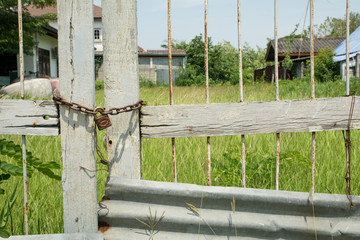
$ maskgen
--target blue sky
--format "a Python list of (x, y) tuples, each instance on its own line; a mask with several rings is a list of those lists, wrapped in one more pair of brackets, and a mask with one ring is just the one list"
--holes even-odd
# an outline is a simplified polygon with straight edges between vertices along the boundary
[[(242, 14), (242, 42), (248, 42), (253, 49), (257, 46), (262, 48), (266, 48), (267, 38), (273, 38), (274, 34), (274, 0), (241, 0)], [(167, 40), (167, 0), (137, 0), (138, 4), (138, 36), (139, 46), (148, 49), (161, 49), (160, 45)], [(204, 0), (172, 0), (172, 38), (179, 41), (184, 40), (188, 42), (196, 36), (204, 32)], [(233, 46), (237, 47), (237, 0), (209, 0), (208, 34), (211, 36), (214, 43), (220, 42), (225, 40), (230, 42)], [(278, 18), (279, 37), (289, 34), (294, 30), (296, 24), (300, 24), (299, 30), (301, 30), (303, 25), (308, 0), (278, 0)], [(314, 8), (315, 12), (314, 17), (315, 24), (319, 24), (323, 22), (327, 16), (336, 17), (344, 17), (346, 10), (346, 0), (314, 0)], [(355, 12), (360, 12), (360, 0), (351, 0), (350, 9)], [(94, 4), (101, 6), (101, 0), (95, 0)], [(308, 13), (305, 26), (309, 26), (309, 15)]]

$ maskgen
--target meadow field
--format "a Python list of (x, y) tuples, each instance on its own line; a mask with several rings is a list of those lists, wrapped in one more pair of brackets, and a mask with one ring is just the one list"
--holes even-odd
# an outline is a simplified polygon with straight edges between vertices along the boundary
[[(28, 196), (29, 200), (29, 224), (30, 234), (63, 233), (62, 206), (62, 190), (61, 181), (50, 179), (39, 173), (35, 172), (29, 180)], [(316, 134), (316, 176), (315, 193), (346, 194), (346, 183), (344, 179), (346, 172), (345, 146), (342, 132), (321, 132)], [(311, 133), (289, 133), (281, 135), (280, 190), (309, 192), (311, 185)], [(275, 189), (275, 169), (276, 137), (274, 133), (263, 135), (250, 135), (245, 137), (247, 165), (247, 187)], [(212, 177), (212, 185), (233, 186), (241, 186), (241, 137), (237, 136), (211, 137)], [(207, 172), (206, 165), (206, 138), (178, 138), (176, 142), (176, 152), (178, 176), (178, 182), (205, 185)], [(143, 179), (159, 181), (173, 181), (172, 170), (171, 139), (142, 139), (141, 147)], [(17, 186), (17, 201), (6, 229), (15, 235), (24, 234), (23, 219), (23, 204), (22, 177), (14, 177), (1, 186), (6, 190), (5, 195), (0, 195), (0, 208), (3, 208), (6, 201), (10, 196), (15, 186)], [(61, 166), (61, 154), (60, 137), (48, 137), (28, 136), (27, 141), (27, 148), (36, 157), (45, 161), (57, 161)], [(360, 196), (360, 152), (360, 131), (351, 131), (352, 151), (351, 167), (352, 173), (352, 194)], [(280, 99), (299, 99), (310, 98), (310, 83), (303, 81), (295, 80), (293, 81), (280, 81)], [(275, 92), (274, 85), (267, 83), (245, 84), (244, 95), (244, 101), (270, 101), (275, 99)], [(205, 87), (174, 87), (174, 104), (190, 104), (205, 103)], [(154, 87), (141, 87), (141, 98), (149, 105), (167, 105), (169, 101), (169, 91), (168, 86), (158, 86)], [(233, 86), (215, 86), (210, 88), (210, 103), (239, 102), (239, 85)], [(345, 82), (325, 82), (316, 85), (316, 98), (345, 96)], [(104, 196), (104, 189), (106, 177), (106, 171), (98, 171), (98, 201)], [(104, 106), (104, 93), (101, 89), (96, 91), (96, 101), (99, 106)], [(1, 137), (21, 145), (21, 136), (0, 136)], [(102, 142), (105, 132), (99, 132), (97, 141)], [(13, 162), (13, 159), (0, 155), (2, 161)], [(98, 169), (105, 169), (104, 165), (98, 163)], [(106, 154), (101, 143), (99, 144), (105, 156)], [(61, 168), (55, 172), (61, 175)]]

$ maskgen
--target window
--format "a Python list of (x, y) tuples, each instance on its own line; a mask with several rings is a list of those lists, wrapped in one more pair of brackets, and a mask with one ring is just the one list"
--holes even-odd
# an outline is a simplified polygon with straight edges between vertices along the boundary
[(39, 64), (39, 75), (42, 76), (50, 76), (50, 51), (44, 49), (38, 48)]
[(94, 40), (97, 41), (101, 41), (101, 30), (99, 29), (95, 29), (94, 32)]

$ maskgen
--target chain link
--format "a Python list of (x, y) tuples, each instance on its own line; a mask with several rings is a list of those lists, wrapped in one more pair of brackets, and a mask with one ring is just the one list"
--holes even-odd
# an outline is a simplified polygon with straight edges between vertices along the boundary
[(70, 109), (88, 114), (92, 114), (95, 115), (99, 113), (102, 115), (117, 115), (121, 113), (128, 112), (139, 109), (143, 106), (146, 105), (142, 100), (137, 101), (135, 104), (129, 105), (122, 107), (116, 108), (112, 108), (108, 110), (103, 109), (105, 108), (97, 107), (96, 109), (92, 109), (74, 102), (70, 102), (58, 95), (54, 94), (53, 98), (57, 104), (61, 105), (65, 105), (69, 107)]

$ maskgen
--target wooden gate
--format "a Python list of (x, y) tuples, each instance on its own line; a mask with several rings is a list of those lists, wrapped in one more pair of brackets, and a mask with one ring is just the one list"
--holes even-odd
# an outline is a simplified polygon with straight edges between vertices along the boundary
[[(58, 116), (54, 101), (21, 101), (21, 105), (27, 104), (30, 112), (1, 119), (0, 134), (58, 135), (58, 118), (60, 125), (63, 165), (63, 185), (64, 227), (66, 234), (77, 233), (86, 238), (86, 233), (103, 232), (106, 239), (237, 239), (355, 239), (360, 237), (358, 225), (360, 198), (354, 195), (352, 199), (354, 206), (350, 208), (347, 196), (310, 193), (302, 193), (239, 188), (209, 187), (175, 183), (154, 182), (141, 180), (140, 138), (164, 138), (258, 134), (270, 133), (334, 131), (360, 129), (360, 97), (342, 97), (338, 98), (275, 101), (269, 102), (249, 102), (179, 106), (151, 106), (110, 117), (112, 124), (106, 131), (105, 143), (109, 165), (105, 200), (97, 204), (96, 195), (96, 138), (93, 114), (85, 114), (66, 105), (60, 105)], [(105, 0), (103, 4), (104, 72), (105, 80), (105, 108), (109, 109), (134, 104), (139, 98), (136, 0)], [(95, 107), (93, 32), (93, 10), (92, 1), (58, 1), (60, 94), (66, 100), (91, 109)], [(0, 112), (20, 103), (12, 101), (1, 101)]]

